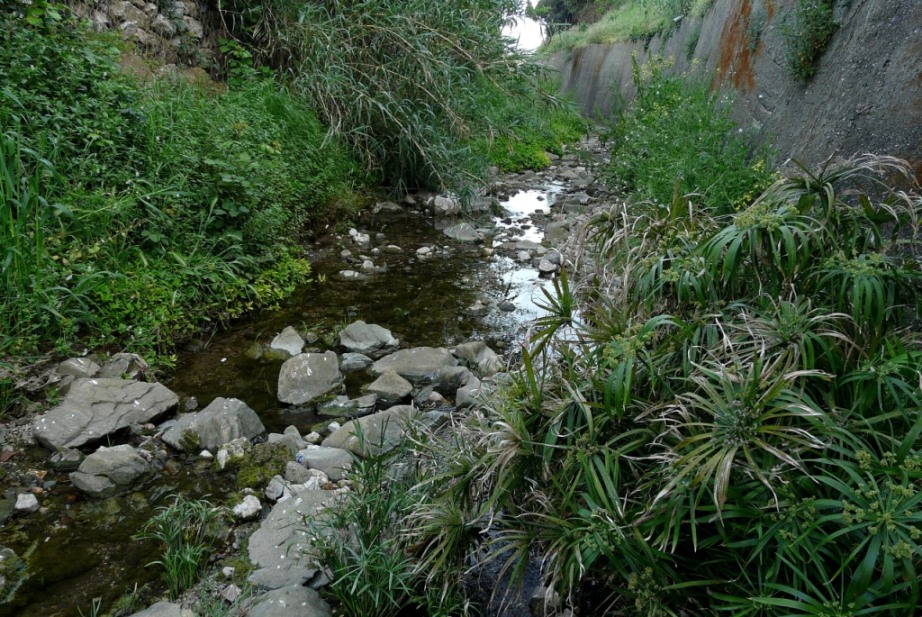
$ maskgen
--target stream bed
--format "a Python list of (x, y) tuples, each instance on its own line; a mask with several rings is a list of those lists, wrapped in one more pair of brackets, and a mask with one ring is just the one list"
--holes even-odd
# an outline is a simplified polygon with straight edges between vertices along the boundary
[[(185, 402), (194, 397), (200, 409), (217, 397), (238, 398), (255, 410), (270, 434), (294, 425), (304, 435), (323, 418), (282, 404), (275, 398), (281, 359), (267, 360), (259, 352), (286, 326), (292, 326), (307, 339), (307, 351), (330, 349), (340, 328), (358, 319), (387, 328), (399, 339), (401, 349), (423, 346), (448, 347), (468, 341), (483, 341), (511, 363), (525, 338), (528, 324), (541, 314), (541, 289), (550, 279), (537, 271), (544, 228), (557, 201), (586, 188), (554, 175), (555, 169), (569, 171), (578, 164), (573, 160), (544, 174), (525, 175), (498, 187), (492, 209), (470, 223), (477, 233), (475, 241), (457, 241), (442, 232), (460, 221), (435, 219), (421, 195), (416, 206), (386, 204), (363, 213), (351, 233), (328, 233), (310, 247), (314, 282), (302, 287), (277, 310), (260, 312), (194, 342), (178, 355), (175, 371), (161, 381)], [(103, 500), (89, 500), (72, 486), (67, 475), (47, 465), (48, 451), (35, 444), (19, 443), (9, 475), (3, 462), (7, 501), (23, 491), (9, 486), (32, 486), (42, 506), (36, 513), (0, 517), (0, 546), (10, 549), (26, 563), (26, 575), (21, 585), (0, 602), (0, 615), (46, 616), (90, 615), (95, 597), (107, 611), (119, 598), (140, 588), (160, 589), (160, 569), (146, 565), (158, 559), (157, 546), (131, 537), (156, 510), (176, 494), (218, 502), (235, 487), (233, 474), (213, 472), (211, 460), (186, 457), (172, 462), (140, 489)], [(359, 396), (362, 382), (346, 378), (346, 395)], [(574, 205), (589, 201), (584, 192), (569, 201)]]

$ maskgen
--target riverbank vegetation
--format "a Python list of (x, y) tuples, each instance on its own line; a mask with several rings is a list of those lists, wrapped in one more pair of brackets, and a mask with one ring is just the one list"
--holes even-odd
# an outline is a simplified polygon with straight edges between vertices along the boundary
[[(490, 2), (442, 3), (337, 2), (335, 8), (305, 3), (242, 0), (222, 5), (229, 36), (222, 44), (227, 80), (187, 79), (181, 71), (145, 81), (122, 74), (118, 61), (132, 50), (115, 36), (95, 34), (55, 2), (10, 3), (0, 13), (0, 196), (0, 357), (24, 357), (56, 347), (63, 354), (74, 346), (135, 351), (167, 363), (175, 343), (259, 307), (272, 307), (310, 278), (300, 242), (326, 223), (349, 218), (363, 199), (357, 195), (381, 184), (393, 190), (419, 186), (471, 194), (493, 165), (505, 170), (548, 165), (545, 151), (560, 152), (564, 141), (578, 138), (585, 126), (573, 110), (550, 96), (537, 68), (509, 49), (499, 30), (508, 5)], [(9, 397), (8, 376), (0, 372), (0, 397)]]
[[(433, 587), (457, 589), (473, 561), (499, 564), (518, 577), (539, 554), (545, 580), (567, 604), (590, 614), (667, 615), (909, 615), (919, 603), (922, 529), (922, 347), (916, 327), (922, 314), (919, 236), (922, 196), (905, 161), (870, 155), (779, 175), (750, 174), (753, 159), (723, 161), (738, 190), (710, 191), (715, 178), (659, 168), (661, 157), (636, 157), (637, 169), (648, 161), (667, 178), (655, 190), (633, 179), (627, 185), (640, 190), (637, 197), (616, 205), (587, 224), (584, 251), (597, 265), (589, 277), (558, 279), (545, 299), (545, 314), (510, 383), (446, 430), (420, 441), (422, 477), (412, 486), (414, 505), (399, 517), (392, 544)], [(670, 143), (686, 127), (683, 109), (703, 104), (693, 87), (666, 86), (654, 70), (651, 77), (670, 95), (656, 99), (667, 109), (651, 112), (642, 96), (614, 131), (612, 172), (621, 175), (620, 151), (653, 113), (658, 141)], [(720, 143), (737, 156), (732, 125), (703, 122), (699, 140), (677, 140), (677, 145)], [(670, 158), (690, 160), (678, 150)]]

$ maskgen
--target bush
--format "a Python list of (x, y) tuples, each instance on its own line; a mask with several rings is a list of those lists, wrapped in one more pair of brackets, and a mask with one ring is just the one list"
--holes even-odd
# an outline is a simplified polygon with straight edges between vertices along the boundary
[(259, 306), (272, 306), (308, 279), (309, 268), (297, 245), (302, 235), (348, 209), (353, 183), (363, 180), (345, 149), (329, 137), (306, 103), (273, 80), (240, 66), (228, 90), (174, 81), (145, 86), (119, 73), (114, 39), (90, 34), (61, 8), (52, 15), (49, 6), (39, 3), (24, 17), (14, 13), (0, 16), (0, 101), (0, 184), (5, 206), (0, 213), (0, 315), (6, 325), (0, 336), (0, 346), (20, 354), (56, 342), (65, 347), (80, 335), (91, 345), (117, 344), (143, 353), (164, 352), (208, 322), (223, 321)]
[[(441, 466), (434, 503), (443, 511), (461, 510), (468, 525), (490, 529), (490, 542), (454, 551), (468, 558), (483, 551), (517, 569), (537, 546), (544, 555), (547, 581), (576, 603), (583, 589), (590, 614), (604, 611), (591, 603), (606, 597), (627, 614), (844, 615), (873, 614), (910, 615), (918, 604), (922, 537), (922, 341), (908, 326), (922, 315), (918, 223), (922, 210), (922, 195), (887, 189), (882, 181), (898, 177), (911, 183), (911, 167), (894, 159), (870, 156), (776, 181), (749, 206), (735, 213), (715, 207), (694, 208), (684, 199), (661, 205), (620, 205), (590, 224), (599, 269), (576, 287), (563, 277), (547, 295), (546, 315), (515, 379), (497, 399), (475, 411), (433, 450)], [(443, 554), (454, 527), (428, 526), (423, 560)]]
[(642, 67), (635, 66), (634, 76), (638, 93), (632, 106), (624, 112), (612, 129), (613, 153), (609, 178), (618, 186), (642, 199), (668, 204), (678, 197), (689, 195), (694, 202), (720, 212), (729, 212), (747, 205), (772, 181), (767, 151), (752, 152), (748, 143), (736, 130), (730, 115), (730, 106), (719, 99), (719, 94), (711, 92), (707, 84), (692, 77), (669, 75), (669, 62), (656, 60)]
[(514, 94), (538, 72), (537, 66), (508, 47), (501, 34), (501, 24), (519, 3), (511, 0), (467, 0), (451, 2), (428, 0), (337, 0), (325, 3), (236, 0), (227, 6), (227, 21), (236, 25), (236, 35), (260, 51), (263, 58), (291, 72), (295, 90), (317, 110), (322, 120), (351, 144), (355, 156), (384, 182), (396, 186), (462, 187), (477, 179), (485, 165), (482, 157), (471, 156), (468, 141), (485, 132), (510, 133), (481, 103), (495, 93)]
[(788, 68), (795, 77), (804, 81), (811, 79), (816, 73), (816, 61), (825, 49), (835, 29), (833, 6), (833, 0), (798, 0), (792, 11), (787, 15), (781, 29), (785, 44), (785, 51)]

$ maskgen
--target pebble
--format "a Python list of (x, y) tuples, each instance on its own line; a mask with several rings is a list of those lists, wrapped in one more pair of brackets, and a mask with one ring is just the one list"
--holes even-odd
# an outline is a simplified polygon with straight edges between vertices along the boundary
[(14, 511), (18, 514), (30, 514), (39, 510), (40, 504), (36, 496), (31, 493), (21, 493), (17, 495), (16, 504), (15, 502)]

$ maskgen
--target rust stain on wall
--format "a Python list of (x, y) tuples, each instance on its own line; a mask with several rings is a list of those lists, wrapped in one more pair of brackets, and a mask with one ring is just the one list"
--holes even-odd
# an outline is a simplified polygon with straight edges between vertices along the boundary
[[(735, 14), (727, 21), (722, 32), (718, 52), (717, 72), (714, 85), (718, 86), (730, 81), (738, 91), (752, 91), (755, 86), (755, 78), (752, 70), (753, 48), (750, 40), (749, 29), (750, 17), (752, 13), (752, 5), (751, 0), (742, 0), (735, 10)], [(769, 7), (772, 12), (774, 7), (769, 3)]]

